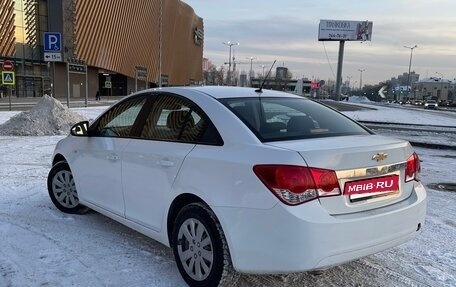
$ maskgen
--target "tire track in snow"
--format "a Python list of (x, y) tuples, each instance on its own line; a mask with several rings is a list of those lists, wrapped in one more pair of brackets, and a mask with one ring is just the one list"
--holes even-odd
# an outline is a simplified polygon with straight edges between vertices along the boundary
[(431, 287), (431, 285), (426, 284), (401, 273), (391, 270), (384, 266), (371, 262), (367, 259), (362, 259), (321, 271), (315, 272), (308, 272), (296, 273), (285, 275), (250, 275), (244, 274), (239, 277), (237, 287), (304, 287), (308, 286), (315, 287), (342, 286), (373, 287), (384, 286), (407, 287)]
[[(396, 282), (402, 284), (401, 286), (419, 287), (423, 286), (427, 286), (431, 287), (431, 286), (422, 282), (416, 280), (408, 276), (395, 271), (389, 269), (384, 266), (381, 266), (366, 259), (361, 259), (357, 261), (362, 269), (366, 270), (365, 274), (375, 273), (379, 275), (384, 276), (389, 279), (393, 282)], [(398, 284), (394, 286), (399, 286)]]
[[(43, 239), (45, 244), (49, 244), (54, 247), (53, 249), (58, 251), (57, 258), (60, 254), (62, 261), (74, 260), (84, 268), (86, 273), (90, 273), (97, 282), (97, 286), (105, 286), (95, 272), (93, 272), (93, 267), (86, 264), (79, 254), (59, 241), (47, 235), (45, 230), (41, 230), (34, 227), (33, 221), (27, 222), (20, 220), (30, 220), (30, 218), (22, 218), (4, 213), (0, 213), (1, 222), (0, 229), (5, 223), (27, 233), (31, 233)], [(10, 249), (16, 246), (28, 248), (38, 248), (40, 244), (43, 244), (36, 240), (35, 241), (37, 245), (35, 247), (27, 246), (27, 242), (22, 242), (15, 237), (9, 239), (8, 235), (3, 237), (2, 247)], [(24, 264), (24, 266), (16, 264), (13, 268), (8, 262), (8, 257), (11, 262), (15, 262), (14, 258), (10, 258), (5, 253), (0, 262), (2, 265), (4, 261), (6, 266), (10, 266), (8, 274), (14, 274), (19, 272), (16, 270), (22, 270), (29, 266), (30, 261), (25, 260), (20, 260), (20, 263)], [(46, 260), (50, 254), (46, 254), (39, 257), (40, 260)], [(23, 249), (22, 252), (16, 253), (20, 256), (26, 256)], [(54, 285), (50, 282), (44, 282), (40, 285), (45, 286), (48, 284)], [(15, 280), (10, 280), (11, 284), (15, 283)], [(17, 285), (5, 285), (8, 286), (15, 286)], [(56, 256), (53, 252), (51, 255)], [(21, 278), (23, 281), (25, 278)]]
[(5, 254), (1, 253), (0, 262), (0, 286), (11, 287), (12, 285), (13, 274), (17, 272), (11, 264), (3, 258), (6, 258)]

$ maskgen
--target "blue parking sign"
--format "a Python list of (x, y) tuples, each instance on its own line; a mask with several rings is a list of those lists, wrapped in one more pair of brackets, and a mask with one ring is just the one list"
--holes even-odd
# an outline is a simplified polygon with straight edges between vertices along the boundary
[(44, 51), (47, 52), (60, 52), (61, 50), (61, 34), (57, 32), (45, 32), (44, 35)]

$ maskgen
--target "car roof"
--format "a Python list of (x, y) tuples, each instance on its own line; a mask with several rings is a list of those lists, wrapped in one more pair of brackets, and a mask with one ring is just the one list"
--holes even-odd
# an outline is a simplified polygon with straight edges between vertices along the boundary
[(202, 93), (217, 99), (230, 98), (257, 97), (283, 97), (300, 98), (304, 98), (294, 94), (278, 91), (263, 89), (262, 88), (262, 92), (256, 92), (256, 88), (237, 87), (229, 86), (194, 86), (190, 87), (170, 87), (149, 89), (152, 91), (160, 91), (174, 93), (185, 93), (185, 91), (190, 91)]

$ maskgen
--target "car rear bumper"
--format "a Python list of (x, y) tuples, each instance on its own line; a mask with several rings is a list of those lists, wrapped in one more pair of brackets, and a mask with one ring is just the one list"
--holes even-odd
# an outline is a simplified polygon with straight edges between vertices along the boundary
[(246, 273), (284, 273), (304, 271), (323, 268), (370, 255), (405, 242), (417, 235), (419, 227), (424, 224), (426, 209), (426, 191), (422, 184), (416, 184), (411, 196), (407, 199), (398, 203), (385, 207), (367, 211), (344, 215), (331, 216), (325, 211), (317, 200), (295, 207), (289, 206), (279, 203), (274, 208), (266, 210), (254, 209), (219, 207), (213, 207), (220, 220), (227, 239), (234, 267), (238, 271)]

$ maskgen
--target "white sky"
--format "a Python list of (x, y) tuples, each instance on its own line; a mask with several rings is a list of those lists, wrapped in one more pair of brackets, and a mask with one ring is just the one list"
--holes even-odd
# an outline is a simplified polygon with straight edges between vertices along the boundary
[[(351, 83), (359, 83), (360, 73), (357, 69), (364, 69), (362, 84), (375, 84), (407, 72), (410, 58), (410, 49), (402, 47), (418, 44), (418, 48), (414, 49), (411, 70), (417, 72), (422, 77), (440, 76), (435, 72), (441, 73), (445, 79), (455, 79), (456, 56), (456, 18), (453, 13), (456, 9), (456, 1), (449, 0), (419, 1), (406, 0), (366, 1), (349, 0), (341, 1), (328, 0), (310, 1), (306, 0), (260, 1), (182, 0), (194, 8), (196, 14), (203, 18), (205, 27), (204, 56), (208, 58), (218, 67), (229, 60), (229, 48), (221, 43), (229, 41), (241, 43), (235, 49), (236, 61), (251, 62), (247, 58), (254, 57), (253, 68), (258, 74), (262, 69), (256, 62), (272, 63), (276, 59), (279, 66), (283, 65), (289, 68), (294, 77), (318, 78), (323, 80), (334, 79), (337, 72), (338, 42), (318, 42), (318, 24), (321, 19), (338, 20), (373, 21), (372, 42), (346, 42), (345, 46), (343, 76), (344, 81), (351, 77)], [(249, 72), (250, 64), (237, 65), (237, 70)]]

